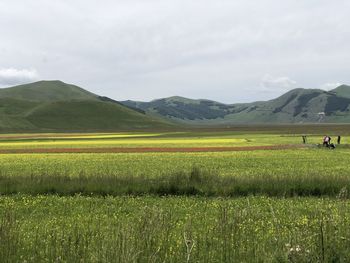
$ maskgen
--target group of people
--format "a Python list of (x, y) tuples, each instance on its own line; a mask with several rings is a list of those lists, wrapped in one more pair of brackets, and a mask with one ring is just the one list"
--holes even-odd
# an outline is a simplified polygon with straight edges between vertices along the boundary
[[(332, 138), (330, 136), (326, 135), (325, 137), (324, 135), (323, 142), (323, 146), (330, 148), (333, 148), (334, 150), (335, 146), (333, 143), (331, 143)], [(337, 144), (340, 144), (341, 138), (341, 136), (338, 136), (337, 139)]]
[[(330, 136), (326, 135), (325, 135), (323, 139), (323, 146), (334, 149), (335, 147), (334, 143), (331, 143), (332, 138)], [(302, 136), (303, 144), (306, 144), (307, 142), (307, 136), (305, 135)], [(341, 142), (341, 136), (337, 136), (337, 144), (339, 145)]]

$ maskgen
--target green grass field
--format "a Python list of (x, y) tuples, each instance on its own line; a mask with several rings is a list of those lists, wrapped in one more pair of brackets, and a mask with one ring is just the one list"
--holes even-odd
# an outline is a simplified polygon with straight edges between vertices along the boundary
[[(277, 134), (255, 133), (229, 132), (231, 131), (211, 132), (158, 132), (118, 133), (95, 133), (83, 134), (79, 133), (67, 134), (59, 134), (55, 133), (49, 134), (24, 134), (20, 136), (16, 134), (4, 134), (0, 135), (0, 149), (21, 148), (69, 148), (112, 147), (212, 147), (243, 146), (275, 145), (282, 144), (302, 144), (302, 139), (300, 134)], [(322, 143), (323, 133), (319, 134), (309, 134), (307, 137), (309, 145), (314, 145)], [(342, 144), (350, 144), (350, 134), (342, 135)], [(336, 140), (337, 133), (334, 133), (333, 140)]]
[(8, 262), (219, 262), (348, 262), (349, 257), (350, 233), (348, 226), (350, 222), (350, 202), (331, 199), (318, 199), (306, 198), (278, 199), (255, 197), (228, 199), (173, 197), (160, 198), (154, 197), (132, 198), (134, 197), (101, 198), (42, 196), (33, 197), (27, 196), (2, 197), (0, 203), (1, 218), (0, 225), (0, 257)]
[[(301, 136), (297, 131), (291, 133), (222, 131), (210, 131), (66, 134), (1, 134), (0, 139), (0, 150), (15, 149), (27, 149), (28, 153), (0, 153), (0, 256), (3, 262), (350, 262), (350, 232), (348, 226), (350, 222), (350, 198), (349, 134), (342, 133), (342, 144), (333, 151), (316, 145), (322, 142), (323, 130), (309, 135), (307, 147), (300, 148)], [(156, 149), (203, 147), (246, 147), (268, 145), (296, 145), (293, 149), (266, 150), (262, 148), (222, 152), (147, 152), (131, 153), (113, 152), (91, 153), (71, 153), (70, 149), (89, 148), (93, 149), (158, 147)], [(30, 153), (30, 149), (46, 149), (45, 153)], [(50, 153), (49, 149), (63, 149), (63, 153)], [(336, 140), (337, 132), (330, 135)]]
[(21, 193), (38, 194), (45, 194), (54, 193), (62, 195), (82, 194), (87, 195), (95, 194), (100, 195), (123, 195), (127, 194), (140, 195), (150, 194), (163, 195), (180, 195), (185, 194), (211, 196), (237, 196), (255, 194), (273, 196), (336, 196), (343, 187), (350, 187), (349, 167), (348, 162), (350, 155), (350, 151), (346, 149), (329, 150), (321, 149), (301, 149), (299, 150), (287, 150), (227, 152), (192, 153), (133, 153), (77, 154), (73, 153), (59, 154), (7, 154), (1, 155), (0, 163), (1, 171), (1, 180), (0, 191), (5, 194)]

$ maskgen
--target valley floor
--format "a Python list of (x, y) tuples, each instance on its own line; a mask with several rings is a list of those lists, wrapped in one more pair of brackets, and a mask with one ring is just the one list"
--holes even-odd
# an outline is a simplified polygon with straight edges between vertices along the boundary
[[(328, 132), (331, 137), (342, 135), (342, 143), (333, 150), (317, 146), (322, 142), (324, 130), (308, 133), (306, 146), (302, 144), (301, 133), (219, 131), (151, 133), (45, 134), (0, 134), (0, 257), (6, 262), (348, 262), (350, 258), (350, 205), (349, 200), (350, 180), (349, 149), (350, 132), (335, 130)], [(202, 149), (197, 152), (190, 149)]]

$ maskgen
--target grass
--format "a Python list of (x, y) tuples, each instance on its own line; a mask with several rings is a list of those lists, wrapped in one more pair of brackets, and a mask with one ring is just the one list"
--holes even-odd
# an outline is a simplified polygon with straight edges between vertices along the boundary
[(283, 196), (337, 196), (342, 189), (350, 189), (350, 167), (348, 166), (349, 150), (345, 149), (338, 149), (334, 151), (323, 149), (302, 149), (298, 150), (286, 150), (243, 152), (201, 153), (160, 153), (78, 154), (7, 154), (1, 155), (0, 164), (0, 194), (22, 193), (33, 194), (45, 194), (56, 193), (62, 195), (72, 195), (79, 193), (86, 195), (123, 195), (127, 194), (140, 195), (152, 194), (157, 195), (191, 195), (214, 196), (241, 196), (252, 195)]
[(251, 198), (226, 199), (190, 198), (158, 198), (152, 197), (132, 198), (126, 197), (88, 198), (79, 196), (71, 197), (43, 196), (34, 197), (17, 196), (0, 198), (0, 257), (7, 262), (212, 262), (349, 262), (350, 231), (348, 227), (350, 220), (350, 202), (328, 199), (301, 198), (293, 199), (278, 199), (257, 197)]
[[(350, 167), (348, 163), (350, 151), (348, 145), (342, 145), (334, 150), (314, 147), (300, 149), (229, 152), (181, 153), (164, 153), (4, 154), (0, 154), (0, 257), (2, 262), (209, 262), (309, 262), (350, 262), (350, 225)], [(77, 134), (5, 134), (0, 137), (0, 149), (80, 147), (169, 147), (240, 146), (286, 144), (301, 144), (300, 134), (273, 134), (222, 130), (214, 132), (208, 131)], [(316, 145), (322, 138), (322, 133), (308, 136), (310, 144)], [(344, 132), (343, 143), (348, 143), (349, 137)]]
[[(259, 134), (249, 133), (245, 134), (225, 131), (219, 132), (195, 132), (143, 132), (135, 133), (79, 134), (69, 134), (65, 135), (59, 134), (33, 134), (29, 135), (25, 134), (21, 135), (7, 134), (0, 136), (0, 149), (27, 148), (80, 148), (84, 147), (88, 148), (97, 147), (190, 147), (212, 147), (257, 146), (261, 146), (283, 144), (302, 144), (302, 139), (300, 134)], [(307, 136), (309, 145), (314, 145), (322, 143), (323, 135), (311, 135)], [(342, 144), (350, 144), (350, 137), (346, 135), (342, 137)], [(330, 134), (334, 142), (338, 134)]]

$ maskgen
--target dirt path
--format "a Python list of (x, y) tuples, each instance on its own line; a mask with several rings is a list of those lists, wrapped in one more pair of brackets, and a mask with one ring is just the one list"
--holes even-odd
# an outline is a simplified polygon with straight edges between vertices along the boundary
[(34, 153), (136, 153), (159, 152), (217, 152), (240, 151), (244, 151), (267, 150), (276, 150), (293, 149), (306, 148), (306, 145), (273, 145), (269, 146), (251, 146), (229, 147), (202, 147), (180, 148), (167, 148), (153, 147), (131, 148), (114, 147), (106, 148), (51, 148), (17, 149), (0, 149), (0, 154), (5, 154)]

